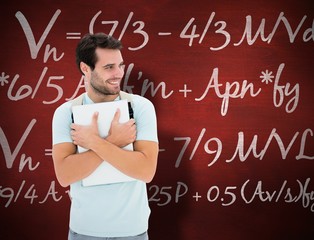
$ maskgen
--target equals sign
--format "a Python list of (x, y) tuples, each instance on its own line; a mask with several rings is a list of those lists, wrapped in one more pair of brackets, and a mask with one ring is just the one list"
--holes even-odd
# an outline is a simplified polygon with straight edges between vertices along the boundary
[(45, 156), (52, 156), (52, 149), (45, 149)]
[(81, 33), (69, 32), (70, 33), (66, 33), (66, 39), (81, 39)]

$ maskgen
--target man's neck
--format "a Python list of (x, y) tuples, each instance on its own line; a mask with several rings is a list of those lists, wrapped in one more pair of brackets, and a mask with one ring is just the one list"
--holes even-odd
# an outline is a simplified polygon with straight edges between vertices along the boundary
[(88, 97), (95, 103), (106, 102), (114, 101), (119, 95), (120, 94), (112, 95), (99, 95), (87, 93)]

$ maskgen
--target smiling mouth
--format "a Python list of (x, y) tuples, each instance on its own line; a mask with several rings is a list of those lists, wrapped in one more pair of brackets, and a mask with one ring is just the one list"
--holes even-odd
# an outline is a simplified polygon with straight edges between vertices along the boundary
[(107, 80), (107, 84), (108, 83), (111, 85), (120, 85), (120, 79), (113, 79), (111, 80)]

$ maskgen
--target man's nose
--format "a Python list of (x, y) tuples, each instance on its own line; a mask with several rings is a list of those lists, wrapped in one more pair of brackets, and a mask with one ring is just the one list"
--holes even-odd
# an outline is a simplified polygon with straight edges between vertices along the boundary
[(124, 74), (124, 69), (122, 67), (118, 67), (117, 69), (116, 67), (116, 70), (114, 74), (115, 77), (118, 78), (122, 78)]

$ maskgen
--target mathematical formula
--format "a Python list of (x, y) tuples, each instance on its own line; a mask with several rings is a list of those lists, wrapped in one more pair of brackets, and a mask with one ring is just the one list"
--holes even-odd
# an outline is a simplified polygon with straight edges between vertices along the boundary
[[(277, 190), (269, 190), (263, 185), (263, 181), (253, 181), (249, 179), (240, 185), (238, 186), (232, 185), (224, 187), (220, 187), (216, 185), (210, 186), (207, 191), (202, 194), (201, 192), (191, 192), (188, 185), (186, 183), (179, 181), (174, 185), (161, 186), (152, 184), (148, 187), (149, 200), (150, 204), (155, 204), (160, 207), (163, 207), (173, 203), (177, 204), (184, 199), (189, 198), (193, 198), (196, 204), (199, 202), (206, 201), (209, 203), (217, 203), (224, 207), (227, 207), (236, 204), (237, 201), (242, 201), (247, 204), (250, 204), (257, 201), (272, 203), (277, 203), (281, 201), (288, 204), (291, 203), (301, 203), (302, 208), (307, 208), (312, 212), (314, 212), (314, 190), (310, 190), (310, 184), (311, 178), (307, 178), (304, 182), (297, 179), (296, 181), (297, 185), (291, 182), (284, 180)], [(55, 181), (51, 181), (50, 187), (43, 196), (39, 196), (35, 184), (30, 184), (25, 180), (23, 180), (17, 189), (9, 187), (0, 186), (0, 198), (3, 205), (7, 208), (18, 201), (26, 201), (30, 204), (43, 204), (48, 201), (60, 202), (65, 196), (69, 197), (69, 190), (59, 193), (56, 189)], [(289, 182), (292, 186), (288, 186)]]
[[(147, 184), (149, 204), (153, 211), (151, 223), (160, 222), (164, 212), (169, 216), (187, 209), (183, 218), (179, 215), (164, 222), (170, 231), (180, 229), (171, 239), (181, 239), (197, 231), (199, 239), (207, 239), (209, 235), (229, 238), (221, 235), (221, 229), (208, 231), (206, 224), (215, 223), (225, 229), (234, 229), (233, 222), (225, 219), (223, 212), (241, 220), (242, 228), (253, 227), (266, 232), (268, 227), (249, 226), (251, 222), (268, 220), (242, 217), (261, 205), (269, 217), (283, 216), (281, 211), (296, 213), (289, 221), (279, 223), (272, 229), (284, 232), (288, 235), (291, 226), (309, 235), (313, 232), (310, 226), (314, 209), (314, 186), (311, 172), (314, 159), (313, 143), (314, 137), (312, 106), (312, 52), (314, 41), (314, 16), (307, 7), (309, 1), (295, 4), (295, 8), (269, 2), (262, 3), (269, 8), (253, 8), (253, 3), (233, 3), (235, 7), (203, 2), (203, 8), (179, 9), (190, 5), (166, 2), (141, 5), (126, 3), (123, 10), (117, 3), (105, 5), (103, 0), (84, 10), (88, 3), (79, 2), (75, 8), (70, 4), (53, 4), (39, 12), (29, 4), (7, 4), (4, 9), (3, 34), (3, 64), (0, 70), (0, 84), (2, 120), (0, 127), (0, 152), (1, 158), (0, 207), (3, 211), (3, 227), (15, 225), (17, 234), (23, 233), (31, 238), (45, 232), (45, 227), (33, 234), (32, 226), (47, 226), (58, 217), (58, 228), (64, 226), (68, 212), (56, 213), (43, 209), (53, 205), (66, 207), (71, 200), (69, 189), (61, 187), (54, 176), (51, 140), (51, 117), (56, 106), (73, 99), (85, 89), (84, 77), (80, 75), (75, 66), (75, 46), (86, 33), (104, 32), (122, 41), (125, 58), (125, 66), (121, 89), (127, 92), (141, 95), (151, 100), (156, 108), (159, 142), (158, 168), (153, 181)], [(22, 211), (26, 205), (36, 218), (28, 218), (29, 211)], [(151, 228), (152, 238), (156, 237), (153, 230), (163, 226), (157, 225)], [(63, 238), (57, 232), (49, 237)], [(213, 211), (213, 218), (208, 218), (208, 211)]]
[[(23, 180), (17, 189), (15, 189), (11, 187), (4, 186), (0, 186), (0, 199), (4, 199), (4, 207), (8, 207), (12, 204), (17, 202), (19, 200), (25, 200), (29, 202), (29, 204), (40, 203), (38, 204), (43, 204), (49, 200), (51, 198), (54, 202), (58, 202), (63, 198), (62, 194), (61, 194), (56, 191), (56, 185), (55, 181), (51, 181), (50, 187), (49, 188), (44, 196), (39, 196), (38, 193), (37, 189), (35, 184), (31, 184), (26, 181), (27, 180)], [(67, 190), (66, 193), (68, 192)]]
[[(305, 129), (302, 133), (298, 131), (294, 133), (289, 140), (285, 142), (275, 128), (273, 128), (268, 137), (267, 141), (261, 144), (265, 145), (260, 149), (256, 146), (260, 146), (259, 138), (257, 134), (250, 140), (245, 139), (245, 132), (238, 132), (237, 137), (237, 142), (235, 145), (234, 151), (229, 159), (223, 160), (227, 163), (231, 163), (237, 159), (244, 163), (249, 157), (253, 157), (262, 161), (270, 146), (273, 142), (277, 144), (282, 159), (286, 159), (293, 145), (299, 146), (299, 152), (295, 157), (296, 160), (313, 160), (314, 156), (312, 152), (308, 152), (304, 149), (310, 149), (306, 146), (310, 146), (312, 140), (314, 135), (313, 130), (309, 128)], [(210, 167), (214, 165), (218, 160), (223, 161), (221, 158), (223, 151), (223, 143), (217, 135), (206, 140), (205, 134), (207, 130), (206, 128), (202, 128), (196, 141), (189, 137), (173, 137), (174, 143), (184, 142), (177, 156), (174, 166), (176, 168), (180, 167), (182, 160), (185, 159), (193, 160), (195, 154), (200, 153), (198, 154), (207, 153), (209, 157), (204, 160), (207, 166)], [(8, 141), (4, 130), (0, 126), (0, 144), (3, 150), (5, 162), (8, 169), (11, 169), (18, 156), (21, 155), (19, 165), (19, 172), (22, 172), (26, 167), (30, 171), (36, 170), (39, 166), (40, 162), (34, 163), (32, 157), (25, 154), (21, 153), (23, 145), (28, 138), (29, 135), (38, 120), (32, 119), (20, 139), (16, 147), (11, 150), (10, 144)], [(191, 154), (186, 157), (186, 151), (192, 142), (195, 142)], [(45, 155), (51, 157), (51, 149), (45, 149)], [(248, 147), (244, 145), (244, 142), (249, 142)], [(166, 148), (163, 152), (167, 152)], [(212, 147), (214, 144), (215, 148)]]
[[(283, 181), (282, 185), (278, 187), (278, 190), (267, 190), (267, 189), (261, 180), (257, 181), (247, 180), (243, 183), (237, 186), (233, 185), (222, 187), (215, 185), (209, 187), (206, 193), (194, 192), (190, 193), (188, 185), (183, 182), (177, 182), (177, 184), (173, 186), (166, 186), (150, 185), (149, 190), (150, 195), (149, 202), (161, 207), (166, 206), (171, 203), (177, 204), (184, 199), (192, 197), (196, 203), (206, 201), (209, 203), (217, 203), (224, 207), (227, 207), (236, 204), (237, 201), (242, 201), (247, 204), (250, 204), (257, 201), (272, 203), (277, 203), (281, 201), (285, 203), (301, 203), (303, 208), (307, 208), (312, 212), (314, 212), (314, 190), (311, 190), (309, 186), (311, 178), (308, 178), (303, 182), (297, 179), (297, 187), (294, 186), (293, 182)], [(289, 182), (294, 188), (288, 186)], [(251, 190), (252, 187), (254, 191)]]
[[(295, 29), (293, 29), (288, 19), (284, 16), (284, 12), (280, 12), (276, 22), (274, 25), (270, 34), (266, 35), (266, 28), (267, 20), (264, 18), (259, 22), (254, 22), (253, 18), (250, 14), (245, 17), (246, 20), (243, 29), (242, 39), (238, 40), (233, 40), (232, 35), (228, 29), (228, 25), (226, 21), (216, 19), (216, 13), (212, 12), (209, 16), (208, 21), (204, 24), (199, 24), (206, 26), (199, 32), (195, 17), (191, 17), (190, 19), (177, 37), (188, 40), (188, 45), (191, 47), (198, 38), (198, 44), (202, 44), (208, 32), (211, 31), (218, 37), (222, 37), (224, 39), (220, 45), (216, 46), (209, 46), (209, 49), (213, 51), (218, 51), (223, 49), (232, 44), (234, 46), (240, 46), (243, 42), (249, 45), (253, 45), (258, 39), (269, 44), (272, 40), (280, 26), (283, 25), (289, 38), (290, 43), (294, 43), (296, 39), (300, 35), (303, 42), (307, 42), (314, 41), (314, 30), (313, 19), (306, 22), (308, 16), (304, 15)], [(128, 28), (131, 28), (133, 35), (138, 35), (142, 37), (142, 42), (137, 46), (127, 47), (131, 51), (136, 51), (145, 47), (149, 42), (150, 34), (148, 30), (150, 26), (146, 27), (144, 21), (133, 21), (134, 12), (130, 12), (123, 24), (117, 20), (103, 20), (102, 11), (98, 11), (91, 19), (89, 26), (89, 33), (100, 32), (105, 32), (110, 35), (117, 36), (118, 40), (122, 40)], [(31, 32), (31, 28), (26, 18), (19, 10), (16, 14), (16, 16), (22, 27), (27, 38), (27, 39), (33, 59), (37, 57), (38, 50), (42, 45), (44, 38), (41, 38), (37, 45), (35, 43), (33, 34), (29, 35), (29, 29)], [(43, 36), (47, 36), (50, 31), (56, 22), (61, 12), (60, 8), (56, 11), (48, 24)], [(81, 32), (66, 32), (66, 39), (71, 40), (76, 40), (81, 38)], [(159, 31), (158, 36), (162, 37), (174, 35), (172, 32)], [(98, 29), (100, 28), (95, 29), (95, 24), (98, 20), (104, 28)], [(123, 26), (118, 37), (117, 28), (121, 25)], [(300, 34), (300, 29), (306, 24), (307, 28)], [(254, 34), (253, 24), (259, 26)], [(109, 29), (105, 26), (112, 26)], [(269, 29), (272, 26), (267, 26)]]
[[(245, 132), (238, 132), (238, 137), (234, 152), (230, 154), (232, 154), (231, 158), (225, 160), (221, 159), (223, 151), (223, 142), (217, 137), (211, 137), (205, 142), (203, 146), (200, 145), (204, 138), (207, 129), (203, 128), (200, 133), (194, 145), (190, 156), (185, 156), (185, 153), (191, 143), (191, 137), (174, 137), (174, 141), (183, 141), (184, 143), (178, 156), (175, 163), (175, 167), (178, 168), (179, 167), (184, 155), (187, 159), (192, 160), (195, 154), (200, 151), (204, 151), (209, 156), (207, 162), (207, 166), (210, 167), (214, 165), (220, 158), (220, 161), (225, 161), (226, 163), (230, 163), (238, 159), (242, 162), (245, 162), (249, 157), (253, 157), (255, 159), (263, 160), (266, 153), (269, 148), (270, 144), (273, 142), (277, 143), (277, 148), (281, 155), (281, 159), (286, 159), (289, 153), (292, 146), (295, 145), (299, 146), (299, 153), (295, 157), (296, 160), (313, 160), (314, 158), (313, 152), (307, 153), (305, 151), (305, 147), (310, 145), (309, 141), (313, 140), (313, 129), (308, 129), (304, 130), (302, 134), (299, 132), (295, 132), (295, 133), (288, 142), (288, 144), (285, 143), (275, 128), (273, 128), (267, 139), (266, 143), (261, 143), (265, 145), (259, 150), (257, 146), (262, 144), (258, 141), (259, 137), (256, 133), (252, 140), (245, 139)], [(250, 142), (245, 147), (244, 142)], [(214, 145), (216, 147), (211, 147)]]
[[(213, 94), (221, 100), (221, 115), (224, 116), (227, 114), (232, 99), (243, 99), (247, 97), (256, 98), (261, 93), (262, 89), (247, 81), (248, 80), (221, 83), (219, 81), (219, 68), (214, 68), (207, 84), (204, 88), (204, 91), (200, 93), (200, 97), (194, 99), (195, 102), (199, 102), (206, 101), (206, 97)], [(2, 88), (8, 83), (7, 97), (12, 101), (19, 101), (28, 98), (34, 99), (40, 88), (44, 88), (46, 93), (48, 91), (55, 95), (55, 97), (51, 99), (47, 99), (42, 101), (43, 104), (53, 104), (62, 99), (64, 91), (62, 87), (62, 81), (66, 80), (64, 76), (46, 76), (48, 71), (48, 67), (44, 67), (35, 86), (31, 86), (26, 84), (22, 85), (18, 84), (19, 75), (17, 74), (14, 76), (11, 82), (9, 82), (9, 76), (4, 73), (0, 77), (0, 81)], [(280, 83), (281, 72), (284, 70), (285, 64), (281, 63), (279, 66), (275, 77), (268, 70), (261, 72), (261, 82), (267, 84), (273, 82), (273, 78), (275, 78), (273, 86), (273, 105), (277, 108), (284, 106), (287, 113), (293, 113), (297, 107), (299, 102), (300, 92), (299, 84), (291, 85), (289, 82), (284, 84)], [(164, 99), (169, 99), (175, 94), (184, 94), (182, 95), (185, 99), (188, 93), (193, 92), (192, 88), (188, 88), (187, 84), (184, 84), (183, 88), (177, 89), (168, 89), (172, 87), (166, 84), (168, 83), (162, 81), (156, 85), (148, 79), (143, 79), (140, 95), (148, 97), (155, 97), (158, 95)], [(135, 65), (132, 62), (127, 68), (122, 89), (131, 93), (134, 86), (129, 83), (129, 78)], [(71, 100), (78, 94), (79, 90), (85, 87), (83, 78), (82, 76), (72, 96), (65, 100)], [(137, 74), (142, 75), (141, 71)]]
[[(209, 82), (203, 87), (205, 91), (197, 93), (192, 87), (185, 83), (178, 89), (173, 89), (163, 81), (158, 83), (154, 83), (148, 79), (142, 79), (142, 86), (140, 95), (150, 97), (155, 97), (159, 94), (162, 99), (168, 99), (177, 94), (179, 94), (186, 98), (192, 93), (198, 96), (193, 99), (196, 102), (206, 101), (207, 97), (212, 94), (221, 99), (221, 115), (225, 116), (228, 112), (229, 107), (232, 103), (232, 99), (257, 98), (262, 91), (260, 87), (255, 86), (252, 81), (245, 80), (221, 83), (219, 80), (219, 68), (215, 67), (209, 74)], [(63, 96), (64, 90), (62, 86), (66, 79), (64, 74), (49, 76), (49, 68), (45, 65), (35, 85), (19, 85), (19, 79), (24, 77), (16, 74), (12, 77), (3, 70), (0, 77), (1, 87), (9, 86), (7, 92), (7, 97), (12, 101), (19, 101), (28, 98), (35, 99), (37, 95), (38, 91), (48, 91), (55, 96), (42, 100), (42, 104), (53, 104), (61, 100)], [(16, 12), (15, 16), (24, 32), (30, 53), (31, 59), (37, 59), (39, 51), (44, 48), (43, 64), (51, 59), (55, 62), (61, 61), (64, 56), (64, 50), (59, 50), (52, 46), (52, 44), (46, 43), (46, 38), (58, 23), (58, 19), (62, 12), (59, 8), (55, 12), (48, 23), (46, 28), (37, 42), (31, 29), (31, 25), (21, 11)], [(281, 63), (278, 68), (276, 75), (272, 72), (276, 70), (261, 69), (261, 81), (266, 84), (273, 82), (273, 105), (277, 108), (284, 106), (286, 112), (290, 113), (294, 112), (298, 105), (300, 94), (299, 82), (292, 86), (290, 82), (280, 81), (281, 74), (285, 67), (285, 63)], [(252, 30), (253, 18), (251, 15), (246, 16), (246, 23), (244, 32), (240, 41), (233, 45), (238, 46), (243, 43), (245, 38), (250, 46), (259, 38), (265, 42), (270, 43), (280, 25), (283, 25), (287, 32), (290, 42), (293, 43), (304, 25), (308, 24), (306, 15), (301, 19), (294, 31), (290, 23), (282, 11), (278, 17), (273, 29), (269, 35), (265, 37), (265, 26), (267, 21), (264, 17), (254, 35)], [(103, 26), (112, 26), (108, 30), (110, 35), (117, 35), (116, 31), (122, 23), (123, 26), (118, 38), (121, 40), (126, 33), (128, 28), (133, 28), (133, 34), (140, 34), (144, 41), (138, 46), (134, 47), (129, 47), (129, 50), (140, 50), (149, 43), (149, 34), (146, 30), (144, 21), (133, 21), (134, 12), (130, 12), (124, 23), (114, 20), (108, 20), (101, 19), (104, 12), (98, 11), (91, 19), (89, 26), (89, 30), (91, 33), (95, 32), (94, 25), (99, 20)], [(189, 39), (189, 46), (192, 46), (195, 39), (199, 38), (199, 44), (203, 43), (205, 36), (212, 27), (219, 29), (214, 29), (215, 34), (222, 35), (225, 37), (225, 41), (220, 47), (209, 47), (213, 51), (221, 50), (230, 44), (231, 40), (231, 35), (226, 29), (227, 25), (226, 21), (216, 20), (216, 13), (212, 11), (201, 34), (196, 33), (197, 26), (193, 23), (197, 20), (192, 17), (180, 34), (180, 38), (185, 39)], [(129, 78), (135, 65), (132, 62), (127, 68), (124, 80), (123, 90), (132, 93), (133, 85), (129, 85)], [(314, 41), (314, 23), (303, 32), (303, 41), (306, 42)], [(67, 97), (66, 100), (73, 99), (80, 89), (84, 88), (83, 78), (81, 78), (72, 96)], [(80, 33), (76, 32), (67, 32), (67, 39), (73, 39), (77, 40), (81, 38)], [(162, 31), (157, 35), (161, 36), (170, 36), (172, 33)], [(139, 70), (138, 75), (140, 80), (143, 73)]]

